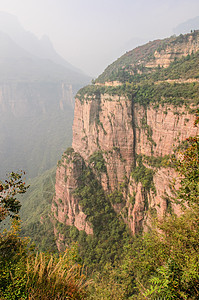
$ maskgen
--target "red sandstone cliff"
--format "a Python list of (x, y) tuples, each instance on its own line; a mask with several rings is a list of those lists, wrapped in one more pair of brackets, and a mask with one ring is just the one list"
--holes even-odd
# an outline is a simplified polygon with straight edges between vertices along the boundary
[[(168, 202), (164, 195), (170, 196), (169, 182), (175, 175), (173, 170), (165, 166), (158, 167), (147, 164), (147, 158), (154, 157), (162, 157), (172, 154), (173, 150), (177, 145), (188, 137), (198, 134), (198, 129), (193, 126), (195, 117), (186, 106), (177, 107), (170, 104), (159, 105), (158, 108), (153, 103), (147, 106), (136, 103), (131, 99), (124, 95), (114, 95), (106, 93), (96, 94), (84, 94), (82, 98), (77, 95), (75, 105), (75, 109), (73, 127), (73, 141), (72, 145), (74, 152), (66, 157), (63, 156), (61, 161), (57, 168), (56, 183), (56, 192), (52, 208), (56, 220), (67, 225), (74, 225), (79, 230), (85, 230), (87, 234), (92, 234), (92, 225), (87, 222), (86, 217), (73, 193), (78, 186), (78, 179), (81, 174), (82, 164), (88, 165), (90, 156), (95, 153), (100, 151), (105, 162), (107, 171), (102, 173), (98, 178), (104, 190), (108, 194), (121, 188), (121, 184), (125, 182), (125, 186), (122, 190), (125, 201), (122, 205), (118, 204), (113, 205), (116, 212), (121, 215), (133, 234), (142, 227), (146, 227), (150, 219), (150, 215), (155, 212), (158, 216), (162, 216), (168, 208)], [(136, 157), (139, 155), (144, 157), (143, 163), (146, 168), (153, 170), (153, 184), (154, 188), (146, 191), (141, 182), (136, 183), (133, 176), (133, 171), (136, 165)], [(177, 206), (172, 206), (173, 210), (178, 213), (179, 209)], [(191, 42), (189, 38), (187, 46), (187, 50)]]

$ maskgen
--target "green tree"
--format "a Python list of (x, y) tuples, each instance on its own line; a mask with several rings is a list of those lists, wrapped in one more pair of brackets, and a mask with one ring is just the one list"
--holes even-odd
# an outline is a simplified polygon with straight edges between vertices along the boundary
[(21, 206), (20, 201), (16, 199), (16, 195), (19, 194), (25, 193), (29, 186), (26, 186), (22, 179), (22, 176), (26, 173), (21, 171), (21, 173), (16, 173), (12, 172), (5, 181), (3, 184), (0, 180), (0, 222), (2, 222), (8, 216), (12, 218), (18, 219), (18, 214)]
[(60, 255), (45, 253), (36, 253), (35, 249), (30, 243), (29, 239), (20, 237), (20, 219), (18, 215), (21, 206), (20, 202), (16, 199), (17, 194), (25, 193), (28, 187), (22, 179), (23, 172), (19, 174), (12, 172), (9, 177), (5, 182), (0, 184), (1, 192), (0, 198), (1, 210), (0, 221), (2, 222), (7, 216), (12, 219), (10, 230), (5, 230), (0, 233), (0, 300), (6, 300), (41, 299), (45, 300), (58, 299), (85, 299), (87, 294), (86, 287), (88, 283), (83, 267), (79, 264), (79, 258), (76, 245), (72, 246), (69, 250), (66, 250), (64, 254)]
[[(199, 136), (195, 136), (187, 139), (185, 148), (178, 151), (175, 161), (177, 170), (179, 174), (180, 184), (180, 188), (175, 191), (175, 196), (174, 200), (181, 204), (184, 213), (179, 217), (175, 215), (169, 216), (161, 222), (158, 222), (158, 227), (161, 233), (159, 233), (159, 240), (162, 245), (163, 252), (167, 254), (165, 258), (150, 279), (151, 285), (145, 294), (146, 297), (150, 297), (150, 299), (157, 299), (158, 296), (167, 299), (199, 299), (199, 211)], [(199, 118), (197, 117), (195, 124), (196, 127), (199, 122)]]

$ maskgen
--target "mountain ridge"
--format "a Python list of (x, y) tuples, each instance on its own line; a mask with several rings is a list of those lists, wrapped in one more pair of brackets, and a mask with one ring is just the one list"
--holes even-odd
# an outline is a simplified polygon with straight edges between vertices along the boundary
[(77, 73), (83, 73), (82, 71), (73, 66), (62, 57), (55, 51), (54, 47), (49, 38), (45, 35), (39, 40), (34, 34), (29, 31), (26, 31), (18, 20), (17, 17), (11, 14), (0, 11), (0, 20), (1, 30), (6, 34), (19, 46), (25, 50), (32, 55), (41, 59), (47, 59), (51, 60), (55, 63), (59, 64)]

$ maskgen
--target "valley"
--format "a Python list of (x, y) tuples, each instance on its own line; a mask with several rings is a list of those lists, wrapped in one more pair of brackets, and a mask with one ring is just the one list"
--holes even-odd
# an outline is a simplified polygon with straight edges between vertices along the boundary
[[(0, 276), (0, 297), (13, 295), (14, 299), (27, 299), (27, 294), (34, 299), (132, 299), (198, 299), (199, 291), (198, 245), (199, 231), (198, 174), (199, 92), (199, 30), (187, 34), (154, 41), (129, 51), (105, 69), (103, 73), (89, 85), (82, 84), (87, 77), (77, 81), (67, 77), (65, 69), (51, 62), (36, 63), (28, 59), (29, 67), (22, 61), (16, 61), (17, 80), (0, 71), (1, 147), (2, 173), (7, 169), (7, 155), (12, 167), (27, 170), (27, 184), (31, 185), (23, 196), (18, 197), (23, 207), (12, 211), (13, 199), (16, 190), (19, 195), (25, 186), (25, 182), (6, 181), (0, 185), (1, 190), (7, 197), (0, 195), (5, 204), (0, 213), (0, 221), (3, 225), (7, 209), (11, 209), (13, 222), (10, 229), (1, 234), (0, 249), (4, 256), (0, 266), (4, 271)], [(31, 70), (29, 78), (25, 73)], [(10, 192), (16, 186), (14, 194)], [(20, 289), (16, 288), (20, 281)]]

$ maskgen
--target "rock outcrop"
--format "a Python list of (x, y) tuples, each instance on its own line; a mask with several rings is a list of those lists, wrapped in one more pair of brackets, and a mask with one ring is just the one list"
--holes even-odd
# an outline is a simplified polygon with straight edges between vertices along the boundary
[[(193, 112), (197, 104), (190, 101), (190, 105), (177, 105), (169, 101), (164, 103), (150, 102), (148, 104), (136, 101), (135, 93), (121, 92), (121, 85), (116, 86), (115, 91), (110, 84), (108, 90), (99, 85), (92, 87), (92, 91), (88, 89), (77, 94), (75, 105), (75, 110), (73, 126), (73, 133), (72, 154), (64, 154), (60, 163), (57, 168), (56, 187), (56, 193), (53, 202), (54, 219), (66, 225), (73, 225), (79, 230), (84, 230), (88, 234), (92, 234), (92, 225), (88, 223), (86, 216), (74, 193), (79, 185), (83, 163), (91, 168), (107, 195), (111, 195), (118, 190), (122, 196), (122, 201), (110, 202), (116, 213), (120, 215), (133, 233), (137, 232), (142, 228), (146, 229), (150, 222), (150, 217), (155, 214), (161, 217), (168, 210), (174, 210), (176, 214), (180, 213), (179, 207), (170, 203), (171, 192), (169, 186), (170, 181), (176, 176), (175, 171), (166, 163), (174, 148), (188, 137), (198, 134), (198, 130), (194, 125), (195, 116)], [(183, 44), (181, 53), (187, 54), (199, 49), (194, 45), (198, 43), (188, 38), (186, 46)], [(101, 162), (105, 167), (100, 169), (100, 174), (96, 170), (98, 161), (90, 160), (96, 153), (101, 155)], [(158, 66), (161, 58), (165, 61), (165, 57), (160, 54)], [(63, 200), (59, 205), (59, 198)], [(169, 47), (171, 53), (171, 43)]]
[(199, 50), (199, 37), (197, 33), (194, 35), (187, 35), (186, 34), (185, 39), (183, 35), (179, 36), (177, 44), (175, 37), (173, 43), (172, 42), (172, 41), (162, 49), (156, 50), (154, 53), (154, 59), (146, 64), (146, 67), (152, 67), (152, 68), (160, 66), (161, 67), (167, 67), (169, 66), (171, 62), (184, 56), (190, 55), (191, 53), (196, 52)]
[(5, 82), (7, 83), (0, 83), (0, 115), (1, 117), (6, 114), (11, 114), (15, 117), (23, 117), (26, 115), (30, 116), (36, 114), (44, 114), (49, 112), (54, 109), (59, 110), (63, 110), (69, 106), (72, 108), (74, 107), (74, 94), (72, 85), (61, 83), (63, 82), (15, 82), (11, 83)]

